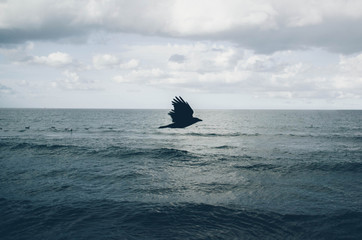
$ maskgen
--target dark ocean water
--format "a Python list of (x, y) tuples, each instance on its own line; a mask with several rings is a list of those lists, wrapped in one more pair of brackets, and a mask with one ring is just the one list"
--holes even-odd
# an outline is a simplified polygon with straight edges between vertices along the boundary
[(195, 115), (204, 121), (185, 129), (157, 129), (171, 121), (166, 110), (62, 110), (40, 109), (0, 109), (0, 239), (275, 239), (362, 239), (362, 111), (260, 111), (198, 110)]

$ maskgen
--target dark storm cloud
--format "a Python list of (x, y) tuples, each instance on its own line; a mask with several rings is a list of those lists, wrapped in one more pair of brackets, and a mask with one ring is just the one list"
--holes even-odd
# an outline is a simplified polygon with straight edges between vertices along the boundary
[(265, 30), (251, 29), (244, 30), (240, 29), (236, 29), (216, 35), (210, 36), (212, 38), (222, 40), (230, 40), (240, 45), (240, 46), (252, 49), (260, 53), (270, 53), (281, 50), (292, 50), (314, 48), (321, 48), (333, 52), (338, 52), (348, 54), (362, 51), (362, 32), (360, 28), (362, 21), (347, 20), (339, 21), (331, 19), (326, 24), (298, 27), (292, 27), (286, 28)]
[(64, 28), (64, 26), (61, 28), (54, 26), (44, 27), (46, 28), (36, 29), (0, 29), (0, 42), (3, 46), (7, 44), (22, 43), (27, 41), (42, 40), (52, 41), (53, 40), (59, 40), (68, 38), (72, 38), (85, 35), (89, 32), (84, 29), (78, 29)]
[[(159, 13), (163, 6), (159, 6), (158, 1), (143, 1), (111, 0), (106, 2), (85, 0), (71, 1), (67, 0), (61, 1), (54, 1), (50, 0), (46, 1), (35, 0), (27, 2), (16, 0), (0, 4), (0, 44), (10, 44), (36, 40), (41, 40), (54, 41), (68, 39), (71, 41), (78, 41), (95, 31), (135, 33), (144, 34), (153, 34), (160, 31), (160, 21), (164, 21), (161, 13)], [(163, 5), (168, 5), (166, 1)]]
[(262, 53), (269, 53), (281, 50), (311, 48), (316, 47), (325, 49), (329, 51), (347, 54), (362, 51), (361, 39), (362, 35), (361, 27), (362, 23), (362, 5), (357, 1), (320, 1), (316, 2), (271, 0), (253, 2), (248, 0), (244, 2), (231, 0), (223, 1), (214, 0), (205, 2), (183, 1), (116, 1), (111, 0), (107, 2), (82, 0), (76, 1), (45, 1), (23, 2), (15, 1), (0, 3), (0, 44), (7, 44), (20, 43), (33, 40), (46, 40), (50, 41), (67, 39), (74, 41), (85, 40), (90, 33), (97, 31), (135, 33), (143, 35), (158, 35), (164, 37), (172, 37), (196, 40), (220, 40), (234, 42), (242, 47), (249, 48)]

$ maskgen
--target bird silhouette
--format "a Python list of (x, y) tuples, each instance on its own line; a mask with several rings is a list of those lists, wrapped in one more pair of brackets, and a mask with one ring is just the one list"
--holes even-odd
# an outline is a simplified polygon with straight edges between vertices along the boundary
[(197, 122), (202, 121), (201, 119), (193, 117), (194, 112), (188, 103), (186, 102), (179, 96), (180, 97), (175, 97), (172, 102), (174, 109), (172, 110), (168, 113), (171, 117), (173, 123), (172, 123), (168, 125), (158, 127), (160, 128), (184, 128), (189, 126)]

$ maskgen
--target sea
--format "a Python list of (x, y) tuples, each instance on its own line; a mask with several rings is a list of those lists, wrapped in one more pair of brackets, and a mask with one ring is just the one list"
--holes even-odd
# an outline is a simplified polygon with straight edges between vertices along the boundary
[(0, 239), (166, 239), (362, 239), (362, 111), (295, 110), (195, 110), (194, 116), (204, 120), (184, 129), (161, 129), (157, 127), (171, 123), (167, 110), (55, 109), (0, 109)]

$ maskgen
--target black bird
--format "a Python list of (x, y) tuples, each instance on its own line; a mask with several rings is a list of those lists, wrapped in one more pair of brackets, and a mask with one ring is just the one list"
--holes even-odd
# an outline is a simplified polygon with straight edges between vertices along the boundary
[(158, 127), (161, 128), (184, 128), (202, 120), (198, 118), (193, 117), (193, 111), (192, 109), (187, 102), (186, 102), (180, 97), (175, 97), (172, 102), (174, 109), (167, 113), (171, 116), (173, 123), (168, 125)]

